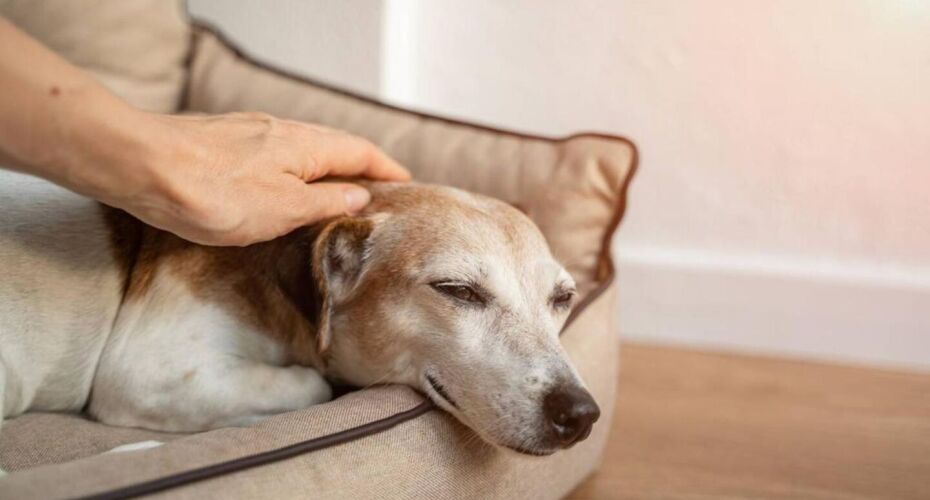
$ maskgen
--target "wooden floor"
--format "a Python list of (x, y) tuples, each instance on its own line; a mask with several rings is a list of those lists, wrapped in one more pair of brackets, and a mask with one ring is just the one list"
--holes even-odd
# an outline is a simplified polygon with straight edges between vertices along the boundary
[(773, 359), (716, 354), (624, 344), (617, 409), (603, 467), (569, 498), (575, 499), (604, 498), (827, 498), (930, 499), (930, 375), (905, 373)]

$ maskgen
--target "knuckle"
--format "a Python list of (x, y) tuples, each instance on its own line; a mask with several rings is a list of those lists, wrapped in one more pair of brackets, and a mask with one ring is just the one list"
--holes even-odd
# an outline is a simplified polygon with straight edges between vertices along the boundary
[(275, 120), (275, 118), (269, 114), (264, 112), (251, 111), (242, 113), (244, 117), (250, 120), (254, 121), (267, 123)]
[(269, 114), (261, 112), (247, 112), (243, 114), (245, 119), (246, 125), (252, 128), (255, 133), (262, 135), (272, 135), (280, 132), (284, 128), (281, 120), (280, 120)]

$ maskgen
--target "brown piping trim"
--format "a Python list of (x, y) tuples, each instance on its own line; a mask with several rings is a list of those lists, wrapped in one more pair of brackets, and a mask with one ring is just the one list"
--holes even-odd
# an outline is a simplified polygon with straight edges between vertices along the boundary
[[(416, 116), (422, 119), (433, 120), (452, 125), (519, 138), (537, 140), (553, 143), (565, 142), (577, 138), (586, 137), (612, 140), (626, 144), (632, 151), (631, 167), (619, 192), (620, 198), (610, 225), (604, 236), (597, 270), (601, 283), (584, 297), (573, 309), (563, 328), (563, 332), (589, 304), (598, 298), (608, 288), (615, 278), (615, 267), (611, 254), (611, 241), (625, 213), (630, 182), (637, 172), (639, 164), (639, 154), (635, 143), (623, 136), (594, 132), (582, 132), (560, 137), (545, 136), (513, 131), (418, 111), (386, 103), (360, 93), (345, 90), (325, 81), (307, 77), (256, 59), (247, 54), (211, 23), (201, 20), (191, 18), (191, 54), (196, 50), (198, 31), (207, 32), (214, 36), (239, 59), (250, 65), (292, 80), (324, 89), (330, 92), (348, 97), (379, 107)], [(183, 110), (188, 108), (188, 89), (184, 88)], [(191, 55), (187, 58), (187, 64), (191, 65), (195, 57)]]
[(563, 327), (563, 332), (569, 326), (584, 309), (604, 293), (616, 278), (616, 267), (611, 253), (613, 237), (617, 230), (626, 212), (629, 186), (638, 171), (639, 163), (638, 150), (632, 142), (627, 141), (632, 149), (632, 156), (630, 169), (619, 192), (619, 201), (612, 220), (603, 238), (602, 247), (597, 273), (605, 275), (599, 285), (585, 296), (573, 309)]
[[(589, 137), (607, 139), (625, 143), (635, 151), (636, 146), (631, 140), (623, 136), (597, 132), (584, 131), (564, 136), (548, 136), (514, 131), (474, 122), (467, 122), (459, 119), (433, 114), (383, 102), (359, 92), (344, 89), (326, 81), (301, 75), (257, 59), (246, 53), (217, 28), (209, 22), (197, 19), (190, 19), (193, 39), (190, 51), (196, 50), (196, 38), (198, 30), (212, 34), (239, 59), (250, 65), (292, 80), (317, 87), (333, 93), (356, 99), (375, 106), (416, 116), (421, 118), (503, 135), (520, 138), (538, 140), (554, 143), (562, 142), (581, 137)], [(186, 100), (181, 109), (187, 109), (189, 104)], [(189, 57), (189, 65), (195, 57)]]
[(428, 399), (414, 407), (375, 421), (335, 433), (296, 443), (292, 445), (215, 464), (100, 493), (80, 498), (82, 500), (112, 500), (132, 498), (155, 493), (236, 472), (292, 458), (300, 455), (343, 444), (387, 430), (400, 424), (418, 417), (434, 409), (435, 405)]

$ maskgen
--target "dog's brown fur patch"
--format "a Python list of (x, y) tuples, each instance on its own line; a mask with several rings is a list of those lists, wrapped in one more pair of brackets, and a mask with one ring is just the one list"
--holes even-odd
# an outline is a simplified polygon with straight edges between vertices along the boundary
[(127, 276), (123, 302), (136, 300), (150, 292), (158, 271), (163, 270), (184, 281), (198, 298), (224, 306), (231, 313), (287, 346), (293, 362), (315, 367), (319, 361), (315, 351), (315, 328), (319, 321), (319, 293), (311, 272), (311, 252), (313, 241), (318, 233), (317, 226), (304, 228), (272, 241), (244, 247), (213, 247), (194, 244), (169, 233), (146, 225), (120, 211), (107, 209), (106, 218), (113, 234), (113, 245), (117, 260)]

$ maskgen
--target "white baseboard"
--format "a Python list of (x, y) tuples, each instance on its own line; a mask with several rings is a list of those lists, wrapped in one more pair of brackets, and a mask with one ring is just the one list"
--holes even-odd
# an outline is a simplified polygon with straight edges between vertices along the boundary
[(619, 322), (625, 339), (724, 350), (909, 369), (930, 370), (930, 269), (875, 268), (871, 266), (764, 258), (746, 258), (689, 252), (670, 252), (659, 249), (622, 247), (617, 253), (620, 291)]

